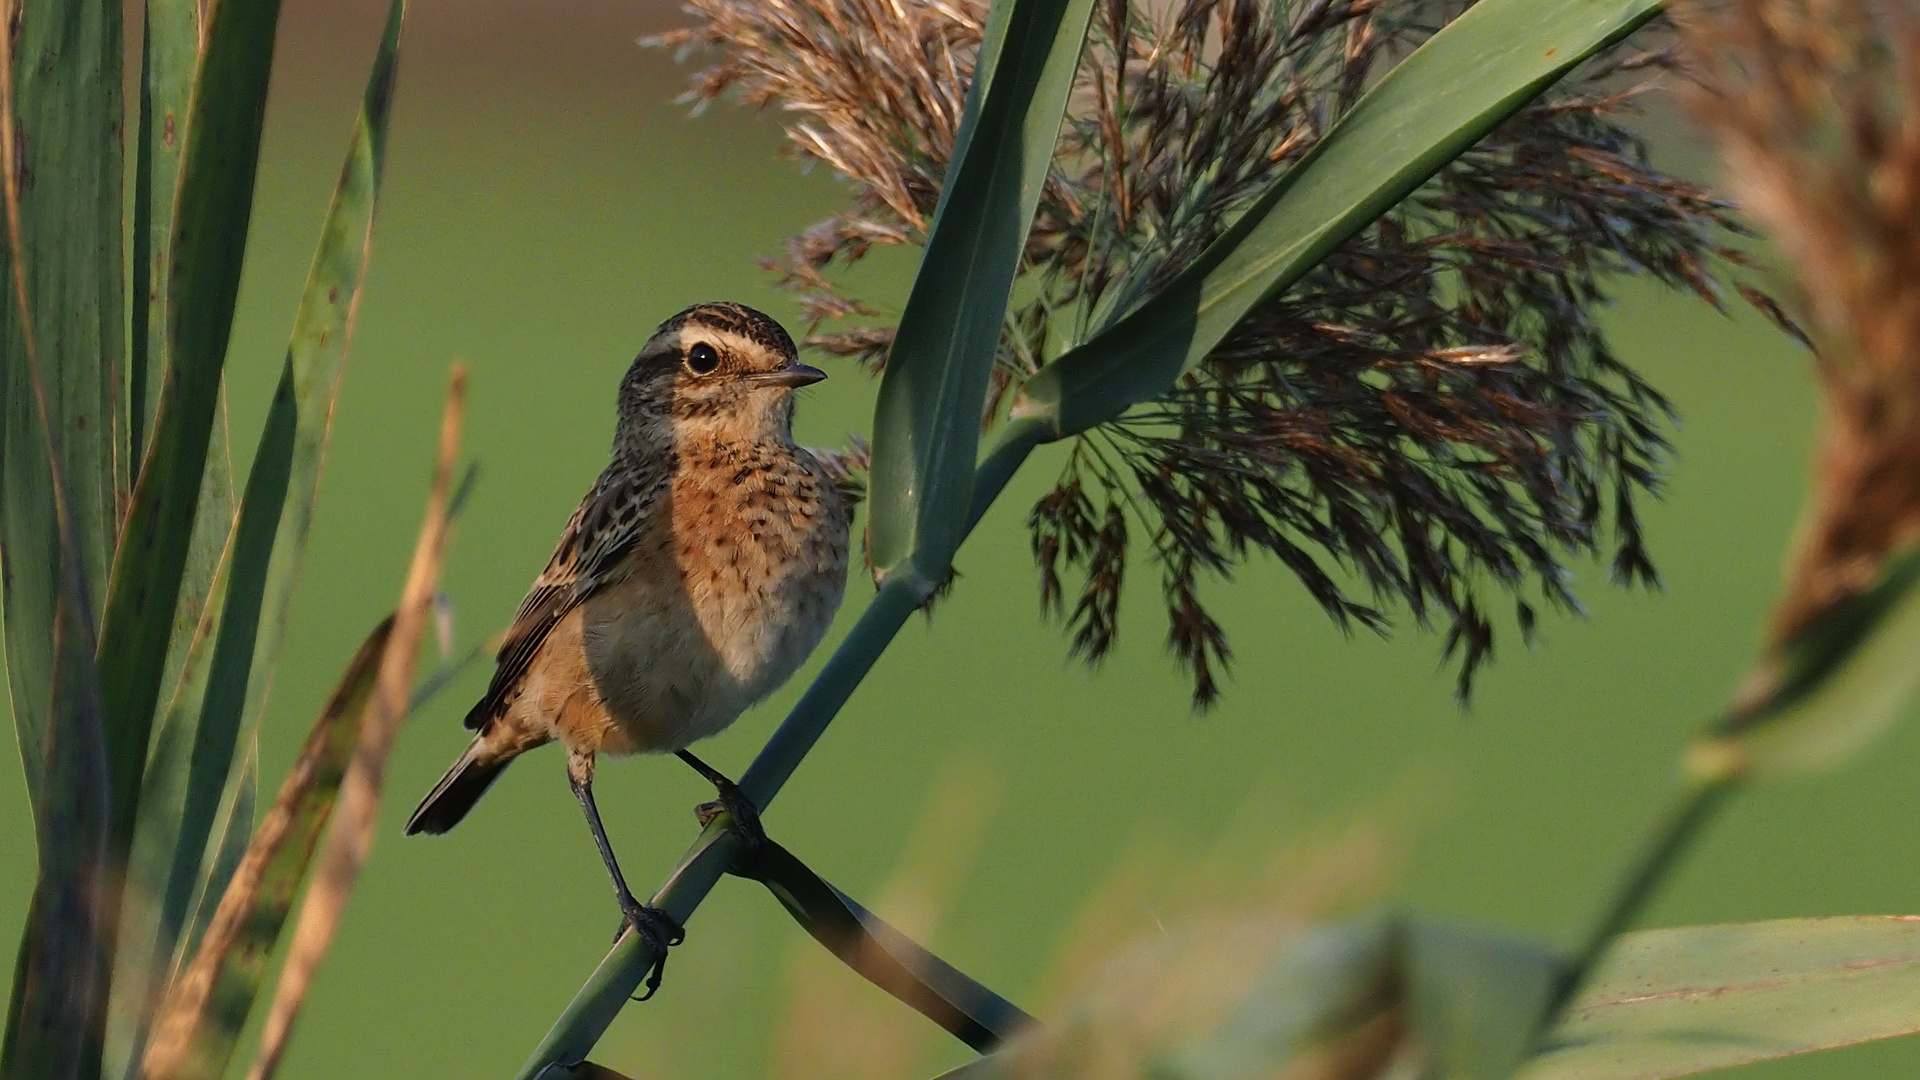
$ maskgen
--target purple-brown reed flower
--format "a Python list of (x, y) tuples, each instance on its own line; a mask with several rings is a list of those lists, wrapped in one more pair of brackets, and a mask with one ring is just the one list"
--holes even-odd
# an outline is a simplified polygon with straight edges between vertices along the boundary
[[(1597, 321), (1616, 275), (1645, 275), (1721, 306), (1740, 228), (1726, 201), (1652, 167), (1645, 144), (1625, 126), (1637, 98), (1673, 58), (1645, 32), (1604, 54), (1524, 109), (1252, 316), (1164, 396), (1076, 438), (1061, 476), (1028, 516), (1044, 606), (1066, 615), (1076, 653), (1096, 662), (1113, 648), (1128, 563), (1144, 553), (1158, 569), (1173, 651), (1193, 676), (1196, 706), (1213, 702), (1231, 649), (1200, 588), (1258, 550), (1279, 558), (1339, 624), (1386, 631), (1389, 605), (1403, 604), (1420, 625), (1443, 621), (1463, 697), (1494, 646), (1488, 593), (1510, 595), (1518, 628), (1531, 637), (1539, 604), (1577, 611), (1569, 563), (1609, 554), (1616, 581), (1655, 583), (1635, 501), (1659, 485), (1673, 412), (1666, 398), (1616, 358)], [(1015, 288), (984, 423), (992, 424), (1027, 376), (1175, 276), (1267, 186), (1306, 154), (1378, 76), (1464, 7), (1414, 0), (1185, 0), (1147, 5), (1101, 0)], [(981, 0), (692, 0), (695, 24), (654, 41), (718, 53), (685, 96), (698, 107), (727, 95), (786, 113), (789, 154), (833, 167), (853, 188), (847, 209), (792, 238), (770, 265), (799, 296), (814, 348), (880, 368), (893, 335), (880, 312), (834, 279), (878, 245), (923, 244), (956, 133), (987, 7)]]

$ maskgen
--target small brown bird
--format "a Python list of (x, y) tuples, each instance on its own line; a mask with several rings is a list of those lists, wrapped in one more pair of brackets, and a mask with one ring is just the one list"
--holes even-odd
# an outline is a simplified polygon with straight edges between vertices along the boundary
[(621, 384), (611, 462), (579, 505), (505, 635), (491, 684), (464, 721), (477, 735), (410, 818), (405, 832), (441, 834), (457, 824), (507, 765), (522, 752), (558, 739), (568, 749), (568, 775), (613, 882), (625, 920), (649, 939), (660, 959), (680, 932), (665, 915), (636, 901), (622, 877), (595, 806), (591, 783), (596, 753), (676, 752), (720, 787), (723, 800), (738, 799), (726, 780), (684, 750), (689, 743), (717, 733), (788, 678), (820, 641), (842, 598), (848, 554), (849, 506), (818, 460), (791, 439), (795, 389), (826, 378), (818, 369), (799, 363), (793, 340), (775, 320), (739, 303), (707, 303), (688, 308), (664, 322), (632, 362)]

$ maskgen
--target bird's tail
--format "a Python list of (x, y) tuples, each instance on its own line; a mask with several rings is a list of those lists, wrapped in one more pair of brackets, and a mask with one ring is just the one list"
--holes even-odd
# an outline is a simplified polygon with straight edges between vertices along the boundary
[(457, 825), (512, 760), (511, 754), (488, 760), (480, 759), (483, 736), (476, 736), (409, 818), (404, 829), (406, 836), (418, 833), (443, 834)]

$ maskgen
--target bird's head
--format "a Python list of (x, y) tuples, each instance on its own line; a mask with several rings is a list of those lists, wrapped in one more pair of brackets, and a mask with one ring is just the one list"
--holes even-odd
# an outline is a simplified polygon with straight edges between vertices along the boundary
[(825, 372), (799, 362), (794, 342), (777, 321), (758, 311), (737, 303), (718, 302), (693, 305), (664, 322), (638, 353), (622, 382), (619, 395), (620, 443), (644, 449), (701, 440), (728, 443), (790, 438), (794, 389), (825, 379)]

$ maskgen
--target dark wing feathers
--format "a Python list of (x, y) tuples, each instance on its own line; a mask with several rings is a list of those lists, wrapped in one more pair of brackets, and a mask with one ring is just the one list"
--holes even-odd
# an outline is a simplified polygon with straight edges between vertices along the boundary
[(544, 571), (536, 579), (507, 631), (497, 656), (497, 668), (486, 692), (465, 718), (465, 727), (477, 730), (503, 711), (549, 633), (575, 606), (615, 579), (621, 559), (633, 548), (669, 480), (664, 470), (637, 471), (628, 467), (613, 467), (604, 472), (569, 520)]

